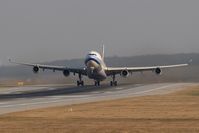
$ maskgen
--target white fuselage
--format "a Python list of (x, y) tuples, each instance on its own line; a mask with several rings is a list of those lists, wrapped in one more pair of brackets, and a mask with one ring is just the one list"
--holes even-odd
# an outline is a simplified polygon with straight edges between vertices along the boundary
[(87, 74), (90, 79), (93, 79), (97, 81), (101, 81), (106, 79), (107, 77), (105, 70), (106, 66), (101, 56), (98, 52), (92, 51), (86, 56), (85, 63), (87, 71)]

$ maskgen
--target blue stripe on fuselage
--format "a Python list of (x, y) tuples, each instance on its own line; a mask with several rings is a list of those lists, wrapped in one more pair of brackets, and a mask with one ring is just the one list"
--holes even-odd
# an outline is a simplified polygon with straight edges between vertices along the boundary
[(91, 60), (96, 62), (97, 64), (101, 65), (101, 62), (98, 58), (94, 57), (90, 57), (85, 60), (85, 64), (87, 64), (89, 60), (90, 62)]

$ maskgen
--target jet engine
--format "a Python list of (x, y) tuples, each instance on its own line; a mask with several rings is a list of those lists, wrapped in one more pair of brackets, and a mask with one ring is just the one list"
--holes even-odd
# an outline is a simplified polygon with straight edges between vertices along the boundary
[(33, 69), (33, 70), (34, 73), (38, 73), (39, 71), (39, 67), (38, 66), (34, 66)]
[(161, 74), (162, 70), (160, 68), (156, 68), (155, 71), (156, 74), (159, 75)]
[(129, 72), (127, 70), (123, 70), (121, 73), (121, 76), (126, 78), (127, 77), (129, 76)]
[(68, 70), (64, 70), (63, 73), (64, 76), (67, 77), (70, 75), (70, 71)]

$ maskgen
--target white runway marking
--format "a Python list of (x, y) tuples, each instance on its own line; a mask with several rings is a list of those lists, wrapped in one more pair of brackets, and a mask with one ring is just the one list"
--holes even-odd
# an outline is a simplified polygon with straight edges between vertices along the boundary
[(10, 94), (14, 92), (12, 91), (8, 92), (1, 92), (0, 94)]
[(16, 104), (15, 105), (11, 104), (13, 105), (8, 105), (0, 106), (0, 108), (5, 108), (16, 107), (21, 106), (34, 105), (44, 104), (53, 103), (64, 101), (66, 100), (59, 100), (57, 101), (52, 101), (46, 102), (48, 101), (44, 102), (40, 102), (30, 103)]
[(7, 104), (10, 102), (1, 102), (0, 105)]
[(120, 87), (116, 87), (118, 88), (115, 88), (115, 90), (122, 90), (124, 88)]
[(102, 92), (99, 91), (93, 91), (95, 92), (90, 92), (90, 94), (98, 94)]
[(76, 98), (81, 97), (79, 98), (83, 97), (87, 97), (91, 95), (68, 95), (64, 96), (50, 96), (46, 98), (60, 98), (58, 99), (63, 98)]
[(109, 94), (114, 92), (111, 91), (108, 91), (106, 92), (103, 93)]
[(166, 85), (168, 86), (164, 86), (157, 88), (144, 91), (133, 93), (134, 94), (142, 94), (150, 92), (159, 90), (171, 87), (178, 86), (176, 85)]
[(56, 88), (49, 88), (46, 90), (56, 90)]

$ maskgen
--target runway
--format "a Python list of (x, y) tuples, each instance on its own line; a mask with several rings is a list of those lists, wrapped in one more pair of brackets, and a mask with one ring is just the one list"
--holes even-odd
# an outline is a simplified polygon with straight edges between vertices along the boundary
[(163, 94), (175, 91), (183, 88), (187, 86), (194, 85), (191, 83), (162, 83), (158, 84), (133, 84), (135, 85), (128, 84), (120, 85), (116, 87), (111, 87), (108, 85), (102, 85), (101, 87), (87, 86), (81, 87), (77, 87), (74, 85), (70, 85), (58, 86), (54, 85), (44, 86), (29, 86), (9, 88), (0, 88), (0, 114), (3, 114), (13, 112), (28, 110), (40, 108), (57, 106), (64, 105), (68, 105), (99, 101), (108, 100), (118, 99), (123, 98), (140, 96), (160, 94)]

